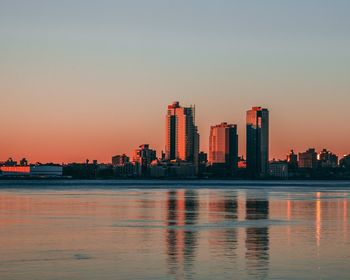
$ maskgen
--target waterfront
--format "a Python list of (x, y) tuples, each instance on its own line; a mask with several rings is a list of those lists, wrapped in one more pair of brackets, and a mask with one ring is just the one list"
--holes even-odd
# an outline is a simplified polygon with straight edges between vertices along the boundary
[(303, 182), (169, 181), (15, 181), (7, 182), (0, 182), (0, 279), (301, 279), (350, 279), (349, 209), (350, 182)]

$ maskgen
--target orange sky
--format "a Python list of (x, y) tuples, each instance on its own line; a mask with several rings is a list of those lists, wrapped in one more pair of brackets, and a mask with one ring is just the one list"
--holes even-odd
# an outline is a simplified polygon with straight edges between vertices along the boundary
[(208, 151), (209, 126), (223, 122), (238, 124), (240, 153), (245, 154), (245, 111), (254, 106), (267, 107), (270, 111), (270, 138), (271, 158), (284, 158), (289, 149), (293, 148), (298, 152), (314, 146), (317, 150), (326, 148), (340, 155), (350, 153), (349, 105), (350, 101), (350, 42), (348, 34), (349, 18), (347, 12), (350, 4), (346, 2), (329, 5), (311, 0), (304, 3), (266, 1), (263, 6), (256, 0), (254, 5), (241, 2), (218, 3), (202, 1), (187, 3), (175, 3), (170, 7), (159, 1), (138, 4), (106, 2), (104, 6), (78, 1), (69, 4), (59, 1), (17, 4), (13, 1), (1, 2), (0, 7), (0, 160), (26, 157), (32, 162), (60, 162), (83, 161), (87, 158), (108, 162), (113, 154), (124, 153), (130, 154), (133, 149), (147, 142), (160, 153), (164, 146), (164, 126), (167, 105), (176, 100), (185, 106), (196, 104), (196, 119), (201, 137), (201, 150)]

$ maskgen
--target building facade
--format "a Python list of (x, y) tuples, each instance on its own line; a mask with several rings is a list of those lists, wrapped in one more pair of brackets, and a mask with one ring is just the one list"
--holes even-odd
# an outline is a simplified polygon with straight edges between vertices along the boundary
[(293, 170), (296, 170), (298, 167), (298, 157), (296, 153), (295, 154), (293, 148), (288, 155), (287, 153), (287, 159), (288, 167)]
[(338, 156), (335, 154), (331, 152), (326, 149), (324, 149), (318, 154), (319, 166), (319, 167), (324, 168), (334, 168), (338, 167)]
[(112, 165), (115, 166), (124, 165), (124, 164), (129, 162), (129, 157), (127, 155), (123, 154), (121, 155), (117, 155), (112, 157)]
[(247, 111), (246, 126), (246, 151), (247, 169), (250, 176), (255, 177), (263, 177), (267, 175), (269, 170), (268, 166), (269, 162), (269, 112), (267, 109), (260, 107), (253, 107), (252, 109)]
[(1, 170), (3, 176), (22, 176), (43, 177), (61, 177), (63, 174), (63, 167), (59, 165), (29, 165), (25, 166), (1, 166), (0, 168), (0, 172)]
[(132, 160), (139, 169), (139, 174), (142, 175), (148, 175), (149, 173), (149, 169), (151, 162), (155, 160), (156, 158), (156, 151), (152, 149), (149, 148), (149, 144), (144, 144), (139, 146), (139, 148), (134, 150), (133, 153)]
[(344, 157), (339, 161), (339, 165), (341, 168), (350, 169), (350, 154), (346, 155), (344, 155)]
[(209, 164), (214, 167), (215, 166), (221, 166), (228, 171), (231, 175), (237, 169), (238, 161), (238, 142), (237, 125), (230, 124), (224, 123), (218, 124), (220, 125), (211, 126), (209, 140)]
[(198, 162), (199, 146), (199, 136), (197, 128), (195, 124), (195, 107), (181, 107), (178, 101), (168, 106), (166, 118), (166, 137), (165, 156), (166, 160), (179, 160), (192, 162), (196, 163)]
[(299, 153), (299, 157), (298, 166), (300, 168), (304, 168), (315, 169), (318, 167), (317, 154), (314, 148), (310, 148), (305, 152)]
[(272, 177), (284, 179), (287, 179), (288, 177), (288, 162), (284, 161), (271, 161), (269, 164), (269, 175)]

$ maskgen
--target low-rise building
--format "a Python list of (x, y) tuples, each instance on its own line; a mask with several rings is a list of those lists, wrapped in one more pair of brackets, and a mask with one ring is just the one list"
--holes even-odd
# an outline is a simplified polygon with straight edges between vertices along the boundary
[(350, 154), (346, 155), (343, 155), (345, 156), (341, 159), (339, 163), (340, 167), (347, 169), (350, 169)]
[(299, 153), (299, 157), (298, 166), (300, 168), (304, 168), (315, 169), (318, 167), (317, 154), (314, 148), (311, 148), (306, 151), (307, 152)]
[(324, 149), (318, 154), (319, 166), (322, 168), (334, 168), (338, 167), (338, 156), (334, 154), (326, 149)]
[(144, 144), (139, 146), (139, 148), (135, 149), (133, 152), (132, 160), (134, 164), (138, 167), (137, 174), (140, 176), (146, 176), (150, 174), (149, 169), (151, 162), (155, 160), (156, 158), (156, 151), (152, 149), (149, 148), (149, 144)]
[(285, 161), (271, 161), (269, 164), (269, 175), (272, 177), (284, 179), (287, 179), (288, 177), (288, 163)]
[(121, 155), (117, 155), (112, 157), (112, 164), (113, 166), (122, 165), (128, 162), (129, 162), (129, 157), (127, 155), (123, 154)]
[(29, 165), (27, 166), (1, 166), (0, 169), (2, 173), (2, 176), (23, 176), (44, 177), (61, 177), (63, 174), (63, 167), (59, 165)]
[(150, 167), (150, 173), (151, 177), (158, 178), (162, 178), (166, 177), (173, 178), (195, 178), (197, 174), (196, 169), (196, 165), (190, 162), (181, 161), (175, 160), (171, 160), (173, 161), (153, 161)]

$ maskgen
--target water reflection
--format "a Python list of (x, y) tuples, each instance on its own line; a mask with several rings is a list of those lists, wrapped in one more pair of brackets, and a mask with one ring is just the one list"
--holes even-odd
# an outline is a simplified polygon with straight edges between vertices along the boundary
[(167, 223), (168, 227), (166, 235), (168, 263), (169, 273), (178, 276), (182, 276), (186, 279), (191, 279), (193, 274), (192, 267), (194, 260), (197, 246), (198, 232), (197, 230), (190, 227), (196, 224), (198, 216), (198, 211), (199, 205), (197, 192), (192, 190), (188, 190), (184, 191), (168, 191), (167, 208)]
[(307, 190), (295, 191), (210, 189), (188, 190), (113, 190), (19, 191), (0, 192), (0, 247), (2, 251), (0, 258), (0, 279), (118, 279), (122, 280), (131, 279), (268, 279), (350, 279), (348, 265), (350, 257), (349, 228), (349, 206), (350, 190)]
[[(226, 239), (225, 246), (226, 244), (224, 251), (225, 249), (226, 256), (230, 257), (231, 259), (235, 259), (237, 256), (236, 250), (237, 248), (237, 238), (238, 232), (237, 228), (232, 227), (225, 230), (225, 241)], [(238, 205), (237, 196), (235, 195), (224, 200), (225, 220), (228, 221), (236, 221), (238, 217)]]
[[(260, 227), (250, 227), (246, 228), (246, 260), (247, 270), (248, 274), (257, 276), (260, 278), (266, 278), (268, 273), (269, 257), (269, 230), (267, 226), (262, 226)], [(269, 218), (269, 203), (268, 199), (261, 195), (259, 198), (253, 197), (249, 197), (248, 194), (246, 201), (246, 220), (263, 220)]]

